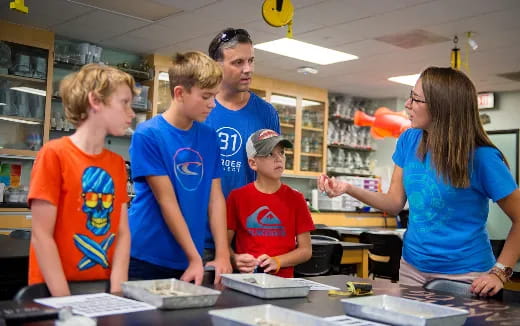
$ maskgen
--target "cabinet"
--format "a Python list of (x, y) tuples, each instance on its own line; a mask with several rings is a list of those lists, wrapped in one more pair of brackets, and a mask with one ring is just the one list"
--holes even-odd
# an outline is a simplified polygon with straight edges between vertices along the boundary
[[(62, 39), (56, 39), (55, 44), (55, 51), (56, 55), (54, 60), (53, 91), (50, 122), (50, 138), (53, 139), (72, 134), (75, 130), (73, 125), (66, 120), (61, 99), (59, 96), (59, 86), (62, 79), (71, 72), (79, 70), (84, 64), (91, 63), (102, 63), (113, 66), (132, 75), (136, 81), (136, 85), (141, 88), (141, 93), (135, 97), (132, 106), (137, 115), (132, 128), (135, 128), (136, 121), (145, 120), (140, 118), (141, 115), (146, 115), (148, 111), (148, 87), (143, 87), (142, 83), (149, 79), (150, 75), (141, 57), (137, 55), (121, 51), (117, 51), (85, 42)], [(128, 160), (128, 149), (131, 132), (129, 129), (127, 136), (108, 136), (105, 140), (105, 147), (121, 155)]]
[(327, 90), (297, 84), (256, 75), (254, 75), (251, 90), (272, 104), (278, 112), (280, 119), (281, 133), (293, 143), (293, 150), (286, 150), (286, 175), (309, 176), (316, 176), (325, 172), (326, 164), (326, 139), (328, 124), (328, 94)]
[(5, 21), (0, 21), (0, 157), (35, 157), (42, 144), (48, 141), (49, 129), (50, 96), (52, 87), (51, 78), (53, 71), (52, 59), (54, 55), (54, 32), (13, 24)]
[(153, 71), (153, 78), (152, 78), (144, 84), (150, 87), (149, 98), (151, 105), (151, 109), (149, 113), (148, 118), (164, 112), (169, 108), (171, 100), (168, 71), (172, 65), (172, 61), (171, 57), (153, 54), (146, 57), (146, 63), (150, 66)]
[(372, 176), (375, 163), (371, 155), (374, 149), (369, 127), (359, 127), (354, 124), (353, 116), (355, 111), (364, 106), (353, 99), (346, 100), (342, 97), (338, 96), (332, 96), (330, 101), (331, 105), (331, 114), (328, 121), (327, 173), (337, 175), (362, 176)]

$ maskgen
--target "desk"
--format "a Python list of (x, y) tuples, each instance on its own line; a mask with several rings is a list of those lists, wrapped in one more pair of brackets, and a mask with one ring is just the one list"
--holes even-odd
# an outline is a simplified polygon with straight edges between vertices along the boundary
[(399, 229), (377, 228), (356, 228), (336, 226), (328, 226), (326, 227), (318, 227), (321, 229), (328, 229), (338, 231), (343, 241), (354, 242), (359, 242), (359, 237), (361, 233), (366, 232), (380, 234), (393, 234), (398, 235), (402, 240), (406, 229)]
[(0, 300), (4, 300), (11, 299), (21, 287), (27, 285), (28, 267), (28, 260), (30, 240), (18, 239), (11, 238), (6, 235), (0, 234)]
[(343, 251), (341, 262), (341, 264), (355, 264), (356, 266), (358, 276), (364, 278), (368, 278), (369, 273), (368, 266), (368, 251), (374, 246), (371, 244), (367, 244), (356, 242), (331, 241), (323, 240), (318, 240), (312, 239), (312, 244), (333, 244), (338, 243), (342, 245)]
[[(99, 326), (110, 325), (173, 325), (202, 326), (211, 325), (211, 320), (208, 311), (214, 309), (223, 309), (235, 307), (265, 304), (271, 304), (323, 317), (343, 315), (343, 309), (340, 301), (341, 297), (333, 296), (328, 296), (327, 291), (311, 291), (307, 298), (300, 298), (264, 300), (229, 289), (224, 288), (219, 298), (214, 306), (206, 308), (163, 311), (159, 310), (147, 311), (128, 314), (98, 317), (97, 322)], [(469, 310), (470, 314), (465, 325), (471, 326), (478, 325), (520, 325), (520, 304), (506, 301), (467, 299), (426, 291), (420, 287), (407, 287), (381, 280), (369, 280), (356, 278), (343, 275), (334, 275), (330, 276), (311, 278), (316, 281), (345, 289), (345, 282), (352, 280), (372, 282), (375, 294), (386, 294), (463, 308)], [(54, 325), (53, 320), (30, 324), (37, 326)]]

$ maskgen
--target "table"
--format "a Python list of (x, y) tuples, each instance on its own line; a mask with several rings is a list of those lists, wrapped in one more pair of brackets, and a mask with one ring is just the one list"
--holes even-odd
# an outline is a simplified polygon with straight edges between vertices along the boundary
[(0, 300), (7, 300), (12, 298), (21, 287), (27, 285), (28, 269), (28, 260), (30, 240), (22, 239), (16, 239), (12, 238), (7, 235), (0, 234)]
[[(222, 293), (214, 306), (206, 308), (176, 310), (166, 311), (157, 310), (101, 317), (98, 318), (98, 325), (187, 325), (200, 326), (211, 325), (211, 320), (208, 311), (214, 309), (223, 309), (235, 307), (265, 304), (271, 304), (323, 317), (343, 315), (343, 309), (340, 301), (341, 297), (333, 296), (328, 296), (327, 291), (311, 291), (308, 297), (302, 298), (264, 300), (229, 289), (223, 288)], [(315, 277), (311, 280), (345, 289), (345, 282), (354, 280), (372, 283), (375, 294), (385, 294), (423, 301), (463, 308), (471, 312), (465, 325), (471, 326), (478, 325), (520, 325), (520, 303), (506, 301), (502, 302), (493, 299), (485, 300), (471, 299), (451, 296), (427, 291), (419, 287), (409, 287), (403, 286), (383, 280), (370, 280), (351, 277), (344, 275), (331, 275), (333, 276)], [(54, 325), (53, 320), (29, 324), (37, 326)]]
[(380, 234), (394, 234), (398, 236), (403, 239), (406, 229), (399, 229), (377, 228), (355, 228), (351, 227), (331, 226), (327, 226), (325, 227), (317, 227), (320, 229), (328, 229), (338, 231), (343, 241), (354, 242), (359, 242), (359, 237), (361, 233), (366, 232)]
[(373, 244), (367, 244), (356, 242), (335, 241), (321, 240), (312, 239), (312, 244), (331, 244), (338, 243), (342, 245), (343, 251), (341, 262), (341, 264), (356, 264), (356, 269), (357, 275), (362, 278), (368, 278), (369, 273), (368, 264), (368, 253), (369, 249), (373, 248)]

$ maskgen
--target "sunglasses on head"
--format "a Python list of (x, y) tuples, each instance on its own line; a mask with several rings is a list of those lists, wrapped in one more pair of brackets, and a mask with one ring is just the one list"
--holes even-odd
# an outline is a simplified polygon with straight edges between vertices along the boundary
[(215, 51), (219, 51), (218, 50), (222, 44), (229, 42), (235, 38), (240, 35), (243, 36), (247, 37), (248, 40), (251, 41), (249, 33), (244, 29), (231, 29), (221, 33), (221, 34), (218, 39), (217, 45), (215, 47)]

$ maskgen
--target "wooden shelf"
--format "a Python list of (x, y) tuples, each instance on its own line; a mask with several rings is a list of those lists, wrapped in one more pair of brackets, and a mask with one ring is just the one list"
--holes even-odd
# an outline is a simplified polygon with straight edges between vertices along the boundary
[(313, 153), (301, 152), (302, 157), (303, 156), (314, 157), (320, 157), (321, 159), (322, 155), (323, 154), (317, 153)]
[(0, 148), (0, 157), (14, 158), (25, 159), (34, 159), (36, 156), (38, 152), (36, 151), (28, 150), (12, 149), (4, 148)]
[(0, 78), (10, 79), (11, 80), (16, 81), (20, 81), (39, 84), (45, 85), (46, 81), (46, 79), (40, 79), (29, 77), (20, 76), (9, 74), (0, 74)]
[[(152, 79), (152, 77), (149, 72), (137, 70), (136, 69), (126, 68), (115, 66), (113, 66), (113, 67), (125, 72), (129, 74), (135, 78), (137, 80), (148, 80)], [(54, 61), (54, 67), (57, 68), (72, 70), (78, 70), (85, 64), (71, 63), (59, 61)]]
[(302, 130), (304, 130), (318, 132), (322, 133), (323, 132), (323, 128), (307, 127), (302, 127)]
[(359, 151), (370, 152), (375, 151), (373, 148), (369, 147), (370, 148), (360, 147), (356, 147), (348, 145), (340, 144), (329, 144), (328, 147), (331, 148), (339, 148), (348, 150)]
[(294, 124), (280, 123), (280, 126), (283, 128), (289, 128), (294, 129), (295, 127), (295, 125)]
[[(43, 124), (43, 120), (41, 119), (30, 118), (17, 116), (5, 115), (0, 115), (0, 120), (17, 123), (24, 123), (28, 122), (28, 124), (36, 125), (37, 124)], [(15, 121), (18, 120), (20, 121)]]

